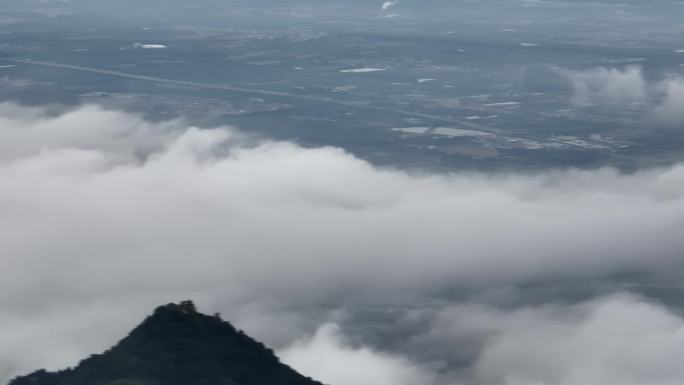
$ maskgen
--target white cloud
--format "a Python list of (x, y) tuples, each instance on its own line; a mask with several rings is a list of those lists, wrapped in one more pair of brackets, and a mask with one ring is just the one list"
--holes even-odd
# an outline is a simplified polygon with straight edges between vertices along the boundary
[(148, 44), (138, 43), (134, 43), (134, 48), (151, 49), (166, 49), (167, 47), (166, 45), (160, 44)]
[(310, 339), (300, 341), (288, 348), (277, 352), (284, 362), (306, 375), (330, 385), (344, 385), (348, 384), (363, 385), (411, 385), (418, 384), (429, 385), (431, 381), (431, 375), (422, 370), (403, 358), (372, 350), (366, 347), (352, 347), (344, 343), (338, 326), (334, 324), (327, 324), (321, 326)]
[(392, 7), (397, 5), (400, 2), (396, 1), (385, 1), (382, 5), (382, 10), (385, 11)]
[(655, 116), (658, 121), (670, 125), (679, 126), (684, 125), (684, 78), (677, 76), (663, 81), (660, 85), (660, 88), (663, 95), (661, 103), (655, 110)]
[[(514, 175), (457, 174), (449, 175), (419, 175), (377, 168), (336, 148), (304, 148), (292, 143), (267, 141), (248, 146), (230, 129), (201, 130), (187, 127), (180, 121), (152, 124), (132, 115), (89, 106), (52, 115), (43, 110), (0, 104), (0, 303), (3, 309), (0, 330), (6, 331), (0, 344), (0, 380), (41, 366), (58, 367), (87, 351), (93, 353), (114, 342), (153, 305), (191, 297), (226, 314), (239, 314), (242, 305), (284, 302), (301, 308), (342, 300), (398, 298), (455, 287), (477, 288), (557, 279), (598, 278), (635, 270), (646, 273), (678, 275), (684, 241), (684, 165), (623, 175), (614, 170), (564, 171)], [(78, 330), (98, 330), (87, 343), (74, 336), (67, 317), (79, 319)]]
[(182, 122), (166, 122), (154, 124), (133, 115), (115, 111), (110, 111), (94, 106), (87, 106), (74, 110), (59, 112), (51, 112), (43, 108), (18, 107), (14, 105), (5, 103), (0, 105), (0, 164), (36, 155), (43, 150), (73, 148), (106, 153), (108, 157), (130, 156), (158, 151), (178, 136), (174, 131)]
[(643, 76), (641, 68), (637, 66), (630, 66), (622, 70), (620, 69), (599, 67), (588, 71), (573, 71), (561, 70), (561, 72), (568, 76), (573, 86), (577, 103), (583, 105), (599, 103), (620, 104), (635, 102), (645, 102), (648, 96), (648, 85)]
[[(502, 309), (476, 303), (447, 306), (432, 315), (419, 331), (400, 338), (409, 340), (403, 349), (414, 353), (413, 359), (422, 355), (438, 355), (420, 365), (404, 357), (384, 353), (360, 346), (350, 348), (337, 325), (323, 325), (311, 339), (302, 340), (279, 352), (286, 362), (298, 370), (333, 385), (342, 384), (356, 375), (361, 376), (346, 383), (362, 383), (492, 385), (583, 385), (590, 384), (613, 385), (674, 385), (681, 381), (684, 370), (679, 362), (684, 352), (684, 318), (661, 304), (628, 294), (616, 294), (576, 304), (551, 303), (510, 309)], [(447, 368), (439, 358), (463, 363), (463, 367)], [(391, 341), (400, 346), (404, 341)]]
[(644, 76), (642, 68), (638, 66), (630, 66), (623, 69), (600, 67), (585, 71), (572, 71), (556, 68), (555, 71), (568, 79), (574, 91), (575, 103), (582, 106), (595, 105), (605, 105), (622, 106), (633, 103), (648, 105), (649, 111), (653, 118), (651, 123), (656, 123), (674, 126), (684, 125), (684, 87), (684, 78), (679, 75), (672, 75), (658, 82), (654, 81), (648, 81)]
[(680, 361), (684, 354), (684, 319), (662, 307), (637, 298), (619, 296), (599, 300), (569, 308), (563, 307), (533, 308), (499, 316), (496, 320), (501, 328), (483, 352), (477, 365), (477, 379), (482, 383), (497, 385), (582, 385), (590, 384), (613, 385), (673, 385), (681, 383), (684, 371)]

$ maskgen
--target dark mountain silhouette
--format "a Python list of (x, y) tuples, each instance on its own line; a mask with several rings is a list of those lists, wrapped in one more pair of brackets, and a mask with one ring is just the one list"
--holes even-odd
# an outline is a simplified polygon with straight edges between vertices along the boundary
[(8, 385), (323, 385), (298, 373), (278, 360), (274, 352), (224, 321), (218, 315), (212, 316), (198, 313), (190, 300), (176, 304), (169, 304), (158, 308), (128, 335), (115, 346), (102, 354), (90, 356), (74, 368), (56, 372), (38, 371), (12, 380)]

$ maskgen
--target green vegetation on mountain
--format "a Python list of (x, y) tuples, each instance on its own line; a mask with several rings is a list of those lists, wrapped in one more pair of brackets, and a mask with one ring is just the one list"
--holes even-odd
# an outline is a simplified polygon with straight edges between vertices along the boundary
[(273, 351), (235, 328), (229, 323), (220, 319), (218, 315), (212, 316), (199, 313), (192, 302), (186, 301), (179, 304), (169, 304), (158, 308), (128, 335), (115, 346), (102, 354), (94, 355), (80, 362), (76, 367), (57, 372), (38, 371), (15, 379), (8, 385), (276, 385), (321, 385), (320, 383), (298, 373), (278, 360)]

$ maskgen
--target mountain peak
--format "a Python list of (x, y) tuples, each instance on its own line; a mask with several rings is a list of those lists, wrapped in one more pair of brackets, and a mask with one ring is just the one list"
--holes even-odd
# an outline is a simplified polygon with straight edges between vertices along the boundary
[(285, 364), (281, 363), (272, 350), (233, 327), (230, 323), (222, 320), (218, 315), (208, 315), (198, 312), (192, 301), (184, 301), (177, 304), (171, 303), (159, 307), (115, 346), (101, 354), (92, 356), (80, 362), (76, 367), (57, 372), (48, 372), (40, 370), (26, 376), (16, 378), (8, 385), (273, 385), (322, 385), (317, 382), (296, 372)]
[(154, 312), (161, 311), (178, 311), (186, 314), (197, 313), (197, 308), (192, 300), (185, 300), (177, 304), (173, 303), (170, 303), (166, 305), (160, 306)]

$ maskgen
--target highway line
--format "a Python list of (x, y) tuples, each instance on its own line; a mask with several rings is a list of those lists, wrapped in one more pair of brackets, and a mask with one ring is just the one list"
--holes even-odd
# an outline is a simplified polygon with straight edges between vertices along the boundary
[(105, 75), (139, 80), (166, 84), (170, 84), (228, 91), (296, 99), (315, 102), (335, 104), (352, 108), (364, 109), (388, 112), (431, 120), (458, 124), (460, 126), (487, 132), (494, 132), (491, 128), (453, 118), (421, 113), (402, 109), (395, 109), (368, 104), (342, 101), (330, 98), (304, 95), (293, 93), (232, 86), (162, 78), (103, 69), (50, 62), (30, 60), (11, 59), (12, 62), (31, 65), (53, 67), (87, 72)]

